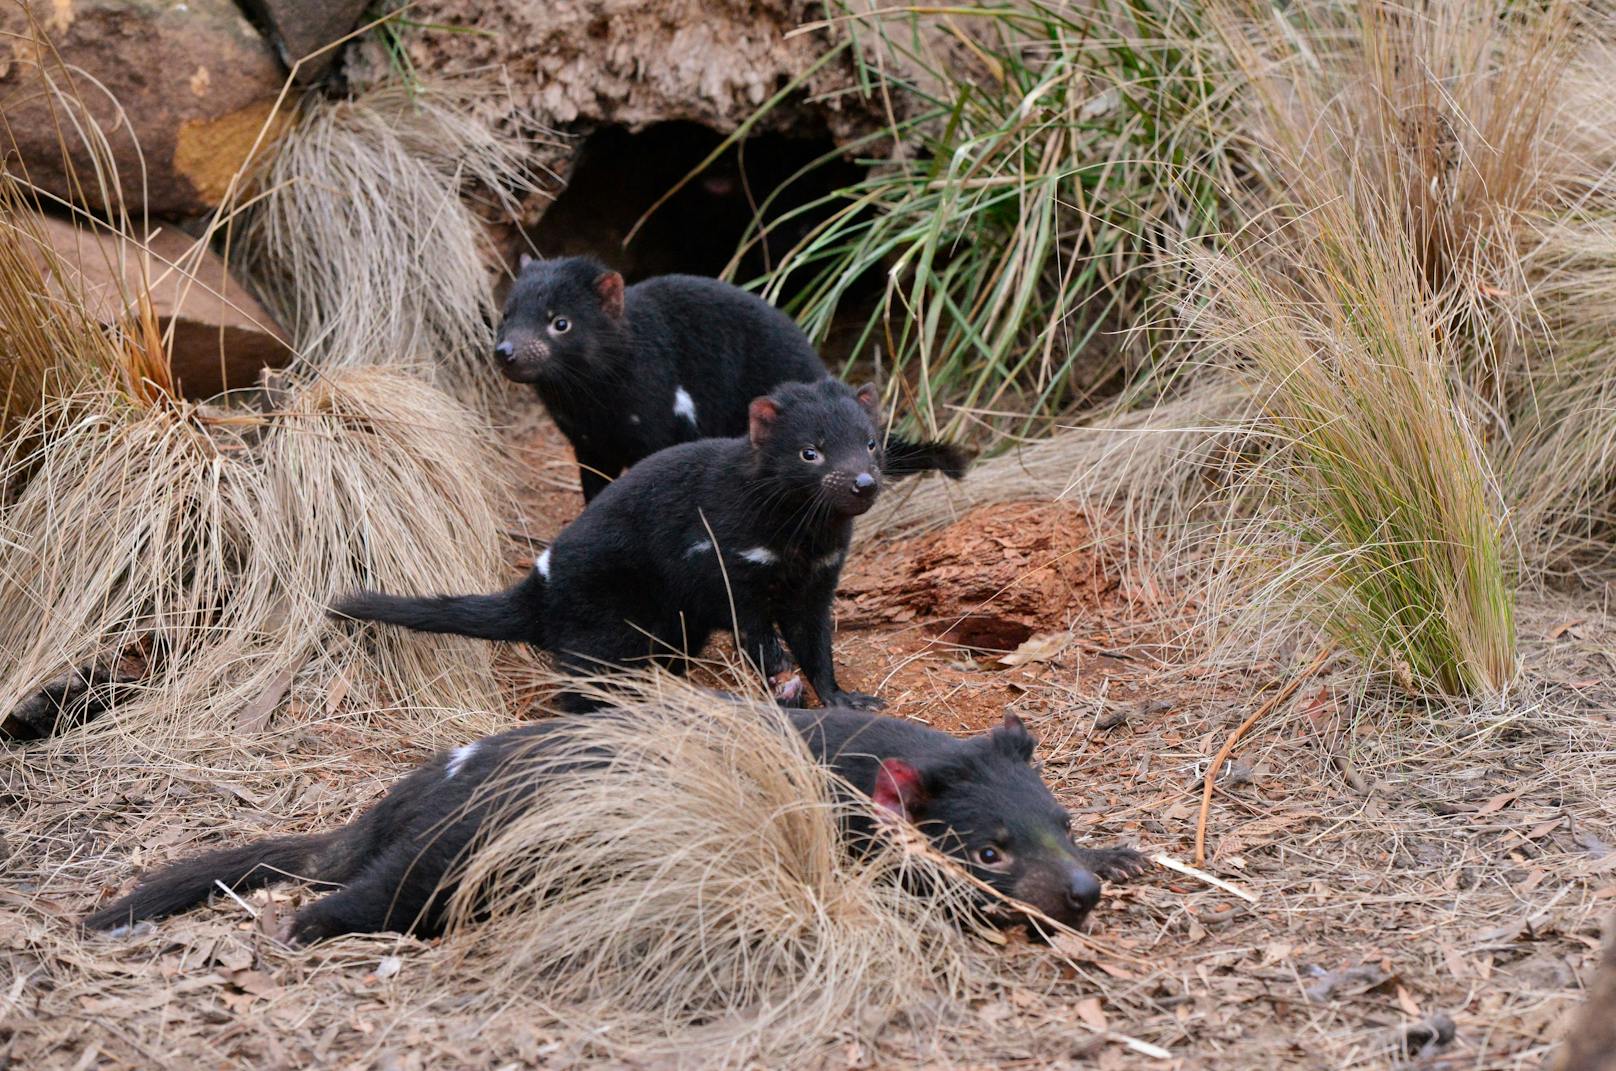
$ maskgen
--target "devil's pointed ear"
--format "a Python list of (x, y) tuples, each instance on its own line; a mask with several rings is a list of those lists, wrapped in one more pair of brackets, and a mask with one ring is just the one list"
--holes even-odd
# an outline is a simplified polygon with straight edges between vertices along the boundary
[(866, 383), (856, 388), (855, 397), (859, 403), (873, 419), (879, 421), (881, 411), (879, 391), (874, 384)]
[(530, 265), (536, 263), (536, 258), (526, 252), (522, 252), (519, 256), (518, 263), (518, 271), (526, 270)]
[(624, 309), (624, 279), (618, 272), (605, 272), (595, 280), (595, 289), (603, 310), (609, 317), (618, 318), (622, 316)]
[(900, 818), (910, 821), (915, 821), (924, 802), (925, 792), (920, 773), (913, 765), (903, 759), (889, 758), (881, 761), (872, 795), (873, 802), (880, 808)]
[(770, 397), (758, 397), (751, 402), (749, 408), (749, 435), (751, 443), (755, 446), (759, 446), (769, 438), (780, 413), (778, 404)]
[(1021, 718), (1012, 711), (1005, 710), (1001, 725), (991, 730), (990, 737), (995, 748), (1007, 756), (1018, 761), (1030, 762), (1037, 742), (1030, 734)]

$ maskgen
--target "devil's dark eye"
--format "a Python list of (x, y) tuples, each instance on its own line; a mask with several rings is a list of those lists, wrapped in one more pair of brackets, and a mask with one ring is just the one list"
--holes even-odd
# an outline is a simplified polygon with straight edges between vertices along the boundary
[(873, 439), (868, 440), (867, 445), (868, 450), (872, 453), (876, 451), (878, 445), (876, 440), (872, 438)]
[(551, 329), (557, 334), (563, 334), (569, 332), (572, 325), (566, 317), (555, 317), (551, 322)]
[(997, 864), (1002, 860), (1002, 855), (999, 850), (992, 846), (986, 846), (977, 850), (976, 855), (977, 861), (984, 866), (992, 866)]
[(819, 460), (820, 456), (819, 452), (813, 447), (804, 447), (800, 453), (801, 458), (806, 462), (815, 462)]

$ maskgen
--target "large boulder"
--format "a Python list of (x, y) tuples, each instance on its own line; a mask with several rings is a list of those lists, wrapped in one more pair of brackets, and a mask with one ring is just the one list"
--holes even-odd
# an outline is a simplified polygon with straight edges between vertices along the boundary
[(132, 298), (147, 284), (157, 322), (166, 334), (172, 324), (172, 373), (181, 395), (197, 399), (209, 397), (225, 389), (255, 386), (264, 368), (284, 366), (293, 355), (286, 332), (277, 325), (267, 310), (231, 277), (223, 260), (207, 249), (197, 251), (195, 239), (171, 226), (157, 229), (141, 243), (100, 231), (92, 232), (58, 219), (39, 216), (33, 226), (54, 251), (54, 262), (43, 266), (66, 277), (48, 281), (70, 295), (81, 295), (92, 317), (109, 324), (127, 315)]
[(274, 108), (285, 77), (273, 50), (230, 0), (27, 0), (0, 4), (0, 110), (29, 180), (54, 195), (96, 209), (106, 208), (91, 153), (75, 128), (87, 114), (109, 141), (124, 207), (153, 216), (192, 216), (217, 208), (234, 174), (247, 162), (267, 122), (273, 135), (286, 125)]
[(243, 7), (268, 36), (288, 70), (295, 69), (297, 83), (307, 85), (324, 77), (341, 51), (341, 46), (327, 48), (353, 31), (371, 0), (240, 0)]

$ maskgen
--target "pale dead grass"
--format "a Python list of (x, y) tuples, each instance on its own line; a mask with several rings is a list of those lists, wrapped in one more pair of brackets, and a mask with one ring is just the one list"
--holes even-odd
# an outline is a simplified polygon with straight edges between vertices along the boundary
[(359, 368), (288, 386), (271, 412), (205, 410), (170, 401), (144, 407), (114, 393), (72, 395), (43, 409), (0, 457), (0, 481), (18, 489), (0, 513), (0, 637), (11, 657), (0, 686), (0, 711), (9, 711), (49, 684), (84, 667), (132, 656), (135, 681), (110, 687), (118, 710), (47, 746), (77, 748), (76, 734), (103, 737), (102, 747), (183, 749), (186, 741), (251, 740), (308, 663), (330, 660), (369, 702), (490, 706), (497, 701), (489, 646), (462, 639), (383, 636), (361, 644), (326, 618), (325, 607), (355, 587), (478, 589), (500, 581), (500, 520), (509, 495), (489, 439), (469, 410), (406, 373)]
[[(486, 790), (496, 802), (510, 779), (543, 778), (543, 786), (497, 838), (473, 855), (452, 906), (470, 957), (480, 957), (482, 998), (503, 1005), (517, 992), (545, 1007), (566, 1030), (596, 1035), (601, 1052), (626, 1058), (658, 1055), (688, 1063), (793, 1065), (821, 1058), (846, 1042), (867, 1042), (896, 1017), (933, 1030), (960, 1012), (967, 994), (990, 983), (983, 942), (960, 928), (972, 890), (944, 869), (892, 842), (863, 860), (848, 857), (837, 823), (870, 806), (834, 796), (831, 776), (812, 758), (773, 703), (729, 703), (665, 678), (612, 684), (615, 711), (568, 720)], [(905, 881), (924, 881), (935, 893), (924, 900), (906, 890)]]
[(321, 99), (308, 102), (254, 181), (260, 192), (244, 206), (231, 240), (235, 261), (259, 287), (268, 305), (292, 332), (301, 354), (316, 367), (413, 364), (430, 380), (481, 406), (498, 391), (491, 354), (498, 309), (493, 299), (494, 260), (484, 224), (466, 197), (474, 192), (489, 200), (491, 212), (516, 219), (518, 198), (535, 188), (525, 146), (475, 118), (475, 101), (499, 90), (496, 85), (465, 79), (417, 85), (383, 85), (351, 100)]

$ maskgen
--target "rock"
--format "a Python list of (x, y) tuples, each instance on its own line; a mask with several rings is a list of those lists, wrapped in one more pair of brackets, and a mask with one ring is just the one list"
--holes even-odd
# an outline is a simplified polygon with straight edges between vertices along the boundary
[(1604, 946), (1600, 964), (1586, 983), (1586, 1002), (1572, 1021), (1561, 1046), (1550, 1065), (1552, 1071), (1616, 1071), (1616, 915), (1606, 923)]
[(172, 369), (179, 391), (189, 398), (206, 398), (226, 389), (255, 385), (263, 368), (286, 365), (292, 355), (287, 336), (264, 307), (231, 277), (222, 259), (207, 250), (188, 276), (168, 268), (171, 263), (193, 264), (195, 240), (174, 227), (161, 227), (141, 243), (81, 229), (61, 220), (39, 216), (38, 229), (60, 260), (63, 270), (76, 273), (65, 285), (82, 289), (90, 313), (103, 323), (112, 323), (124, 313), (126, 300), (139, 284), (143, 267), (151, 283), (151, 298), (160, 326), (165, 330), (173, 323)]
[(295, 74), (295, 80), (303, 86), (318, 81), (328, 72), (341, 50), (340, 45), (317, 56), (311, 54), (350, 33), (359, 23), (370, 0), (241, 0), (242, 5), (254, 22), (263, 28), (287, 69), (292, 70), (299, 60), (311, 56)]
[[(53, 83), (98, 123), (110, 144), (124, 206), (132, 215), (193, 216), (217, 207), (233, 174), (246, 162), (266, 122), (276, 135), (290, 123), (290, 100), (274, 111), (285, 77), (272, 49), (229, 0), (25, 0), (0, 5), (0, 104), (29, 180), (55, 196), (96, 209), (106, 209), (89, 148), (73, 130), (63, 99), (48, 88)], [(62, 137), (68, 142), (71, 169), (64, 163)]]
[[(663, 0), (657, 3), (625, 3), (620, 0), (415, 0), (406, 13), (412, 23), (464, 28), (467, 32), (405, 31), (402, 44), (413, 68), (445, 75), (498, 70), (504, 92), (489, 97), (487, 118), (503, 129), (547, 128), (582, 134), (603, 125), (618, 125), (635, 132), (655, 123), (686, 119), (727, 134), (752, 117), (758, 106), (792, 80), (807, 77), (803, 91), (767, 115), (757, 129), (830, 134), (840, 141), (887, 126), (878, 95), (859, 92), (857, 65), (847, 56), (809, 76), (832, 38), (825, 33), (794, 33), (804, 22), (824, 17), (824, 6), (805, 0)], [(368, 35), (344, 56), (344, 75), (358, 88), (394, 78), (397, 58), (376, 35)], [(540, 163), (564, 172), (570, 148), (554, 138), (533, 147)]]

